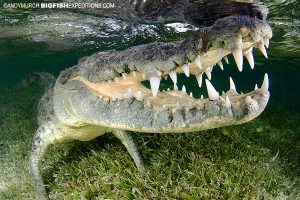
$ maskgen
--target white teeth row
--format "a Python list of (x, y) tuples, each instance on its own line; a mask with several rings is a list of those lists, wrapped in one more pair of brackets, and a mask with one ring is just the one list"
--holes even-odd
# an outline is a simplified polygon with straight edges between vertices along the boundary
[(230, 76), (230, 90), (232, 90), (236, 91), (236, 88), (232, 78)]
[(247, 59), (249, 64), (252, 70), (253, 68), (254, 70), (254, 59), (252, 51), (253, 51), (253, 50), (252, 46), (249, 51), (244, 54), (246, 58)]
[(223, 69), (224, 71), (224, 67), (221, 59), (218, 63), (218, 64), (222, 71)]
[(237, 65), (239, 71), (241, 72), (243, 69), (243, 54), (242, 49), (237, 49), (232, 52), (232, 53)]
[(188, 64), (184, 64), (182, 67), (183, 70), (186, 76), (189, 77), (189, 75), (190, 77), (189, 68)]
[[(209, 81), (210, 80), (206, 80), (207, 91), (208, 93), (209, 99), (215, 101), (213, 100), (218, 100), (220, 97), (219, 93), (217, 92), (213, 86)], [(266, 94), (268, 92), (269, 86), (269, 81), (267, 73), (266, 75), (265, 73), (263, 83), (260, 89), (257, 89), (257, 85), (255, 86), (255, 90), (262, 94)], [(236, 88), (234, 83), (231, 77), (230, 78), (230, 90), (232, 90), (236, 91)], [(251, 104), (250, 100), (249, 99), (245, 102)], [(228, 101), (227, 103), (225, 104), (229, 105)], [(227, 101), (229, 100), (225, 100)]]
[(169, 75), (174, 84), (177, 84), (177, 74), (175, 70), (171, 70), (169, 73)]
[(196, 75), (196, 77), (198, 84), (199, 88), (201, 88), (202, 84), (202, 77), (203, 73), (200, 73)]
[[(243, 54), (242, 49), (236, 49), (232, 51), (232, 53), (236, 63), (239, 70), (240, 71), (244, 70), (243, 69)], [(268, 57), (267, 52), (265, 46), (268, 48), (269, 44), (269, 39), (267, 38), (263, 39), (262, 39), (260, 44), (257, 45), (257, 47), (262, 53), (267, 59)], [(254, 63), (253, 52), (253, 47), (251, 47), (244, 55), (247, 59), (249, 64), (252, 69), (254, 68)], [(225, 57), (224, 58), (225, 60), (227, 59), (226, 63), (228, 60), (228, 58), (225, 59)]]
[(193, 63), (195, 66), (201, 69), (202, 69), (202, 66), (201, 61), (198, 55), (194, 60)]
[(150, 84), (153, 97), (155, 97), (157, 94), (158, 93), (161, 79), (159, 76), (155, 75), (151, 77), (150, 78)]
[[(210, 100), (215, 101), (221, 99), (220, 95), (213, 86), (210, 82), (210, 81), (206, 79), (206, 84), (208, 95)], [(255, 87), (255, 91), (256, 91), (262, 94), (266, 94), (268, 91), (269, 85), (269, 81), (268, 76), (269, 75), (265, 74), (262, 86), (258, 88), (256, 83)], [(135, 94), (134, 95), (131, 88), (129, 88), (127, 94), (127, 98), (131, 98), (134, 97), (139, 101), (143, 101), (144, 97), (144, 93), (143, 95), (141, 91), (139, 91)], [(235, 91), (236, 91), (236, 87), (232, 78), (231, 77), (229, 78), (230, 84), (230, 90)], [(225, 100), (225, 105), (227, 108), (231, 108), (231, 103), (229, 97), (228, 99), (228, 95)], [(251, 105), (252, 101), (251, 97), (249, 95), (245, 100), (246, 105)], [(155, 88), (157, 88), (157, 81), (160, 81), (160, 79), (156, 77), (157, 78), (152, 79), (150, 79), (154, 81)], [(186, 94), (186, 88), (184, 84), (181, 89), (182, 93)], [(144, 104), (148, 106), (152, 104), (150, 104), (149, 100)], [(178, 89), (177, 85), (174, 85), (174, 90), (178, 90)], [(193, 95), (191, 91), (189, 96), (193, 97)], [(201, 99), (204, 99), (203, 95), (201, 95)], [(221, 93), (224, 94), (224, 93), (225, 92)]]

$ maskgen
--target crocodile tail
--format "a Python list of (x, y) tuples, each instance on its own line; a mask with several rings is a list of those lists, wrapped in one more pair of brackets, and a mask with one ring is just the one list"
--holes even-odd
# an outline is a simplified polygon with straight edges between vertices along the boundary
[(22, 79), (21, 86), (21, 87), (26, 88), (32, 83), (37, 83), (44, 86), (45, 87), (45, 91), (47, 91), (54, 86), (55, 82), (55, 77), (51, 74), (47, 72), (35, 72), (31, 74), (23, 80)]
[(44, 200), (48, 199), (43, 180), (41, 174), (39, 166), (41, 160), (44, 153), (46, 149), (53, 141), (52, 139), (54, 134), (54, 127), (53, 123), (48, 121), (40, 126), (36, 132), (33, 139), (30, 155), (29, 162), (30, 172), (32, 176), (36, 192), (36, 199), (40, 200)]

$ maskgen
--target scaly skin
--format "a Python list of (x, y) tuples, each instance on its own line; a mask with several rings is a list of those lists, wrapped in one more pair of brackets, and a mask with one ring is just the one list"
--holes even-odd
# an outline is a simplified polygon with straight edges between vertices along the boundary
[[(210, 27), (199, 29), (194, 36), (185, 40), (171, 43), (155, 43), (133, 47), (122, 51), (114, 51), (97, 53), (89, 57), (81, 59), (78, 65), (62, 71), (56, 81), (54, 88), (49, 89), (41, 100), (39, 109), (43, 111), (39, 121), (40, 125), (33, 139), (32, 149), (30, 159), (30, 167), (37, 194), (37, 199), (48, 199), (39, 170), (39, 162), (48, 145), (75, 140), (87, 141), (111, 131), (124, 145), (132, 157), (138, 169), (143, 172), (144, 167), (134, 143), (129, 134), (130, 131), (153, 133), (190, 132), (211, 129), (219, 127), (244, 123), (249, 121), (260, 115), (266, 106), (269, 98), (268, 85), (268, 78), (266, 74), (262, 86), (246, 94), (238, 94), (232, 82), (229, 91), (221, 95), (218, 94), (208, 80), (206, 81), (209, 97), (208, 99), (196, 99), (182, 91), (176, 91), (176, 82), (174, 78), (174, 90), (161, 92), (155, 89), (161, 78), (171, 74), (184, 73), (188, 76), (193, 75), (200, 77), (204, 72), (209, 77), (213, 67), (225, 57), (232, 52), (236, 59), (240, 71), (242, 67), (242, 54), (251, 59), (253, 47), (258, 47), (264, 51), (264, 45), (268, 46), (268, 42), (272, 35), (271, 29), (265, 20), (261, 20), (247, 16), (236, 15), (219, 19)], [(139, 83), (145, 80), (150, 80), (152, 91)]]

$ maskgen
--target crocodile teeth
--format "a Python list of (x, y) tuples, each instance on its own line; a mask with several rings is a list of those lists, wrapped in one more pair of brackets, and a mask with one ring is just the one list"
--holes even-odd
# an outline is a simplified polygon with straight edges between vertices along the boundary
[(119, 78), (117, 77), (115, 77), (114, 80), (116, 83), (119, 83)]
[(203, 99), (204, 99), (204, 96), (202, 94), (200, 98)]
[(218, 100), (219, 98), (219, 94), (215, 89), (211, 83), (210, 84), (209, 80), (206, 79), (206, 83), (208, 95), (210, 100)]
[(269, 85), (269, 81), (267, 73), (266, 75), (265, 73), (263, 83), (260, 89), (260, 91), (262, 94), (266, 94), (268, 91)]
[(178, 87), (175, 83), (174, 85), (174, 90), (177, 91), (178, 91)]
[(147, 100), (146, 105), (149, 107), (151, 107), (151, 104), (149, 100)]
[(233, 80), (230, 76), (230, 90), (232, 90), (236, 91), (236, 88)]
[(177, 73), (173, 70), (172, 69), (169, 73), (169, 75), (174, 84), (177, 84)]
[(182, 92), (185, 93), (186, 93), (186, 88), (184, 84), (182, 87)]
[(135, 71), (131, 71), (133, 72), (131, 73), (133, 77), (136, 77), (136, 72)]
[(257, 90), (258, 89), (258, 85), (256, 83), (255, 85), (255, 89), (253, 90)]
[(201, 69), (202, 69), (202, 66), (201, 61), (198, 55), (194, 60), (193, 63), (195, 66)]
[(258, 47), (262, 53), (267, 59), (268, 57), (267, 52), (265, 48), (264, 43), (263, 45), (262, 43), (258, 45)]
[(122, 73), (122, 76), (125, 81), (127, 77), (127, 74), (126, 73)]
[(218, 63), (219, 67), (220, 65), (221, 70), (224, 70), (224, 67), (222, 62), (221, 59)]
[(252, 70), (253, 68), (254, 70), (254, 60), (252, 51), (252, 47), (251, 50), (248, 51), (245, 55), (246, 59), (247, 59), (249, 64)]
[(184, 64), (182, 67), (183, 70), (186, 76), (189, 77), (189, 75), (190, 77), (189, 68), (188, 64)]
[(205, 75), (206, 74), (208, 79), (211, 80), (211, 71), (213, 70), (209, 69), (205, 71)]
[(151, 77), (150, 78), (150, 83), (153, 97), (155, 97), (157, 94), (158, 93), (161, 79), (159, 76), (155, 76), (155, 75)]
[(242, 49), (238, 48), (240, 49), (233, 50), (232, 53), (236, 63), (239, 71), (241, 72), (243, 69), (243, 56)]
[(229, 61), (227, 56), (225, 56), (224, 59), (227, 64), (229, 64)]
[(231, 108), (231, 104), (230, 100), (228, 96), (226, 96), (225, 103), (225, 105), (227, 109)]
[(269, 40), (270, 42), (269, 38), (265, 37), (264, 40), (264, 44), (266, 48), (269, 48)]
[(193, 93), (191, 91), (190, 93), (190, 97), (193, 97)]
[(131, 88), (128, 88), (127, 96), (128, 98), (132, 98), (132, 92)]
[(202, 83), (202, 77), (203, 73), (199, 73), (196, 75), (197, 83), (198, 81), (198, 85), (201, 89)]
[(251, 105), (252, 103), (252, 97), (251, 96), (247, 96), (245, 99), (246, 106), (247, 105)]
[(141, 92), (142, 91), (138, 91), (136, 94), (136, 98), (138, 101), (142, 101), (143, 100), (143, 96)]

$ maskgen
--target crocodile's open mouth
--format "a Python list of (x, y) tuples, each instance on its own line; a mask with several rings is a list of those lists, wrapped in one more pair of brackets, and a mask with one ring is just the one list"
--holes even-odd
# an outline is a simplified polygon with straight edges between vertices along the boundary
[[(204, 54), (196, 56), (193, 61), (188, 62), (182, 66), (176, 65), (173, 69), (168, 72), (157, 71), (156, 75), (149, 77), (138, 71), (130, 71), (128, 68), (128, 73), (121, 73), (113, 79), (98, 83), (92, 82), (82, 77), (76, 77), (72, 80), (80, 80), (89, 88), (92, 93), (105, 101), (113, 101), (133, 98), (144, 103), (145, 106), (159, 108), (168, 109), (174, 112), (178, 109), (192, 109), (202, 107), (206, 101), (222, 101), (229, 109), (235, 102), (240, 104), (241, 99), (246, 105), (256, 106), (258, 105), (255, 99), (256, 93), (263, 94), (267, 94), (269, 82), (267, 74), (265, 75), (263, 84), (259, 89), (256, 84), (254, 91), (244, 94), (238, 94), (236, 90), (235, 85), (231, 77), (229, 80), (229, 90), (220, 95), (209, 81), (211, 78), (211, 74), (214, 66), (217, 65), (223, 70), (223, 59), (228, 63), (227, 55), (231, 53), (224, 43), (221, 43), (218, 48), (212, 47)], [(235, 49), (232, 53), (240, 72), (243, 68), (243, 56), (245, 56), (251, 68), (254, 69), (253, 48), (254, 47), (258, 48), (266, 58), (267, 54), (265, 47), (269, 47), (269, 41), (270, 38), (267, 34), (266, 36), (254, 43), (243, 38), (242, 47), (239, 49)], [(200, 98), (195, 98), (191, 92), (187, 94), (187, 87), (184, 85), (179, 89), (177, 85), (177, 73), (183, 73), (188, 77), (193, 78), (192, 75), (197, 81), (198, 87), (202, 87), (202, 78), (205, 73), (207, 78), (206, 83), (208, 98), (204, 99), (202, 94)], [(167, 90), (160, 90), (161, 78), (168, 78), (168, 75), (173, 82)], [(141, 83), (149, 80), (151, 89), (149, 89)]]

